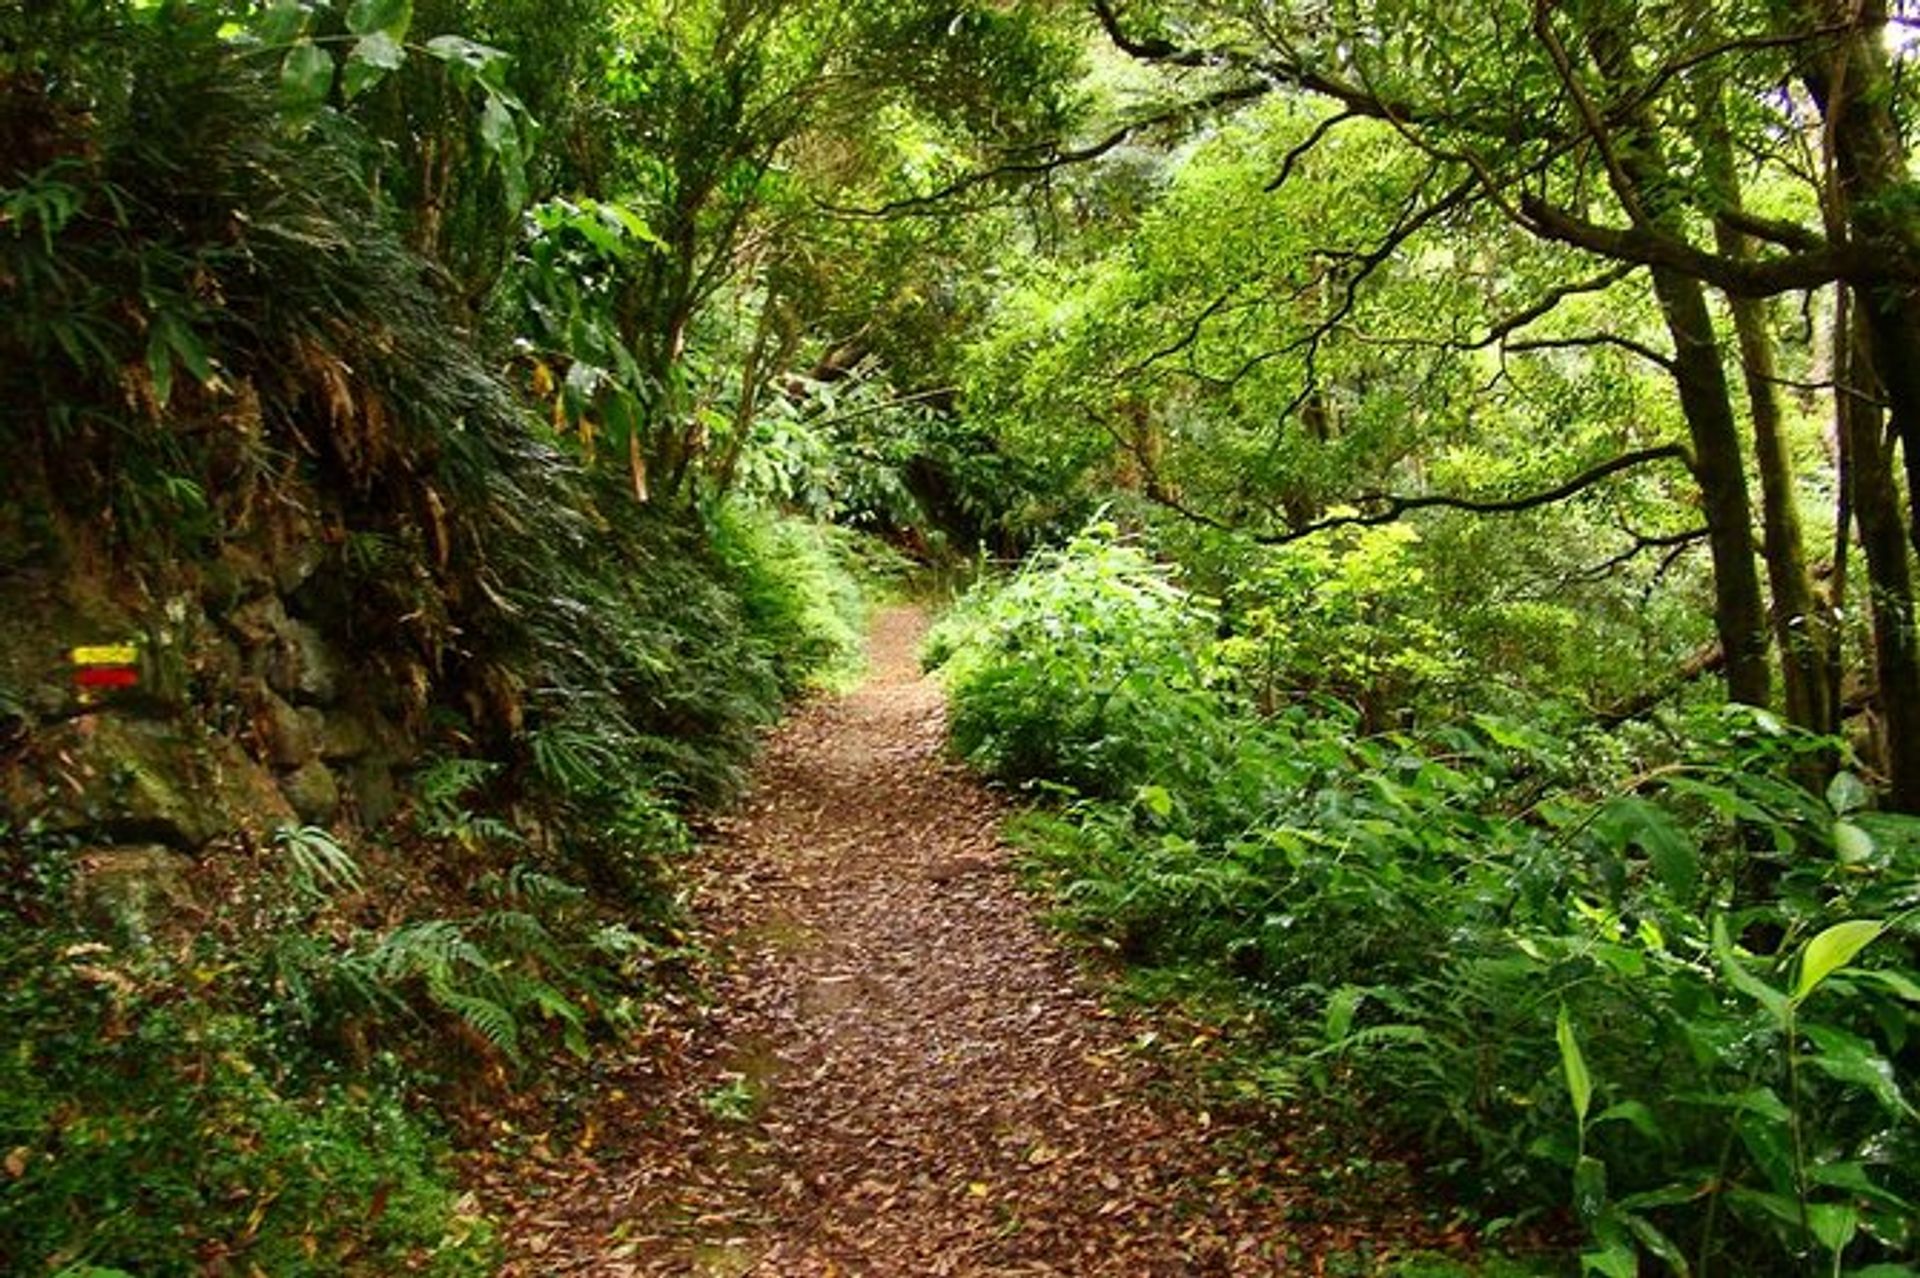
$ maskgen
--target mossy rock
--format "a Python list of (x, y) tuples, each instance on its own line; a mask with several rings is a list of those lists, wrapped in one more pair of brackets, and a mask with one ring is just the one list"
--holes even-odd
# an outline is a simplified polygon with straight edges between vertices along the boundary
[(281, 779), (280, 786), (288, 802), (303, 822), (311, 824), (324, 824), (332, 820), (339, 810), (341, 797), (339, 785), (331, 770), (315, 758)]
[(221, 835), (245, 828), (263, 831), (291, 820), (294, 814), (267, 772), (232, 741), (205, 735), (167, 721), (123, 718), (110, 712), (80, 716), (34, 735), (26, 766), (10, 770), (1, 781), (9, 807), (29, 818), (37, 817), (50, 829), (118, 843), (155, 843), (182, 850), (197, 850)]
[(161, 844), (143, 844), (85, 849), (76, 856), (75, 896), (83, 913), (97, 924), (122, 930), (137, 941), (145, 942), (167, 917), (195, 909), (190, 877), (194, 862), (189, 856)]

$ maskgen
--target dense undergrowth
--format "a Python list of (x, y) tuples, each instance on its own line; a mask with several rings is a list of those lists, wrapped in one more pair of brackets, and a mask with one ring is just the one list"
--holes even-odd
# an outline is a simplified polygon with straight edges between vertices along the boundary
[(1270, 674), (1275, 651), (1326, 637), (1251, 633), (1107, 528), (966, 599), (931, 637), (927, 660), (946, 667), (955, 748), (992, 775), (1033, 788), (1045, 800), (1017, 827), (1072, 930), (1194, 996), (1255, 1014), (1261, 1028), (1238, 1085), (1275, 1105), (1311, 1097), (1362, 1136), (1422, 1150), (1423, 1165), (1479, 1211), (1489, 1237), (1519, 1221), (1573, 1221), (1585, 1234), (1584, 1271), (1632, 1276), (1644, 1263), (1677, 1273), (1906, 1275), (1920, 1221), (1912, 1077), (1920, 1003), (1915, 953), (1920, 821), (1874, 811), (1869, 789), (1845, 767), (1817, 794), (1792, 779), (1839, 745), (1791, 733), (1762, 711), (1709, 706), (1655, 732), (1549, 731), (1522, 718), (1468, 713), (1404, 731), (1368, 730), (1351, 704)]
[(454, 753), (456, 735), (414, 769), (403, 814), (350, 849), (323, 828), (290, 826), (250, 853), (229, 849), (140, 899), (105, 899), (82, 885), (87, 858), (71, 837), (12, 830), (0, 991), (8, 1048), (0, 1058), (0, 1142), (8, 1152), (0, 1215), (0, 1255), (10, 1272), (474, 1273), (490, 1272), (497, 1258), (493, 1228), (448, 1161), (452, 1127), (482, 1119), (489, 1100), (563, 1067), (555, 1053), (586, 1059), (630, 1026), (665, 986), (687, 981), (691, 956), (677, 936), (671, 862), (690, 847), (684, 807), (726, 797), (753, 740), (787, 694), (848, 668), (857, 599), (850, 576), (813, 533), (736, 511), (722, 547), (703, 558), (684, 536), (643, 535), (625, 543), (636, 576), (602, 568), (547, 596), (548, 607), (619, 620), (597, 682), (563, 669), (534, 696), (559, 701), (530, 724), (524, 754)]
[[(761, 729), (795, 693), (844, 676), (857, 657), (861, 602), (855, 547), (771, 509), (718, 497), (646, 505), (557, 432), (511, 377), (512, 334), (485, 333), (383, 185), (378, 130), (323, 104), (335, 65), (286, 20), (373, 50), (344, 68), (362, 93), (392, 68), (410, 6), (254, 7), (45, 5), (0, 17), (0, 440), (6, 445), (0, 575), (14, 608), (0, 683), (1, 764), (28, 779), (0, 821), (0, 1271), (23, 1274), (484, 1274), (498, 1261), (495, 1231), (451, 1161), (456, 1129), (623, 1032), (666, 981), (686, 980), (671, 865), (690, 845), (686, 813), (730, 797)], [(495, 49), (440, 37), (410, 46), (491, 147), (476, 154), (468, 214), (497, 225), (503, 177), (525, 182), (496, 113), (520, 119)], [(175, 760), (257, 780), (258, 794), (210, 842), (124, 804)], [(375, 740), (299, 746), (309, 775), (330, 776), (313, 756), (379, 761), (335, 821), (294, 820), (275, 786), (276, 751), (347, 727)], [(63, 644), (138, 636), (142, 686), (102, 704), (74, 698)], [(298, 704), (300, 679), (235, 648), (252, 616), (325, 651), (327, 689)], [(61, 790), (88, 770), (61, 752), (129, 722), (166, 750), (152, 762), (110, 758), (83, 801), (61, 806)]]

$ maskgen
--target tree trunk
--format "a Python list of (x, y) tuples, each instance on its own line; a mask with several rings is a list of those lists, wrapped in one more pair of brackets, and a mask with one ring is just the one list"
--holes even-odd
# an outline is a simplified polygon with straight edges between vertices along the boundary
[(1693, 472), (1700, 488), (1714, 573), (1716, 631), (1726, 655), (1725, 679), (1730, 700), (1765, 707), (1770, 699), (1766, 614), (1752, 547), (1751, 516), (1738, 429), (1703, 286), (1696, 279), (1656, 268), (1652, 277), (1675, 348), (1673, 372), (1694, 451)]
[[(1920, 299), (1910, 289), (1890, 285), (1855, 289), (1852, 356), (1835, 397), (1849, 400), (1844, 415), (1851, 502), (1865, 561), (1873, 632), (1874, 664), (1892, 807), (1920, 813), (1920, 670), (1909, 547), (1920, 549), (1920, 507), (1911, 498), (1920, 492)], [(1909, 214), (1907, 160), (1892, 106), (1896, 95), (1883, 42), (1887, 16), (1884, 0), (1807, 0), (1799, 13), (1802, 26), (1844, 26), (1848, 30), (1802, 62), (1799, 73), (1823, 114), (1837, 183), (1828, 193), (1831, 231), (1843, 231), (1856, 242), (1910, 255), (1920, 251), (1920, 230)], [(1891, 432), (1883, 431), (1880, 409), (1847, 391), (1877, 385), (1885, 399)], [(1903, 459), (1910, 498), (1904, 508), (1894, 472), (1896, 450)]]
[[(1912, 578), (1890, 448), (1879, 409), (1842, 391), (1839, 399), (1850, 400), (1844, 412), (1852, 482), (1850, 496), (1866, 565), (1881, 732), (1892, 807), (1900, 811), (1920, 811), (1920, 643), (1916, 643)], [(1869, 365), (1864, 343), (1854, 342), (1846, 384), (1861, 387), (1876, 385), (1876, 370)]]
[[(1909, 255), (1920, 254), (1920, 226), (1912, 219), (1907, 161), (1893, 107), (1896, 93), (1883, 42), (1887, 16), (1884, 0), (1810, 0), (1802, 19), (1818, 26), (1850, 26), (1848, 33), (1802, 64), (1801, 73), (1826, 122), (1839, 189), (1832, 193), (1848, 231), (1858, 243), (1884, 245)], [(1909, 289), (1892, 285), (1856, 291), (1856, 309), (1867, 321), (1875, 367), (1887, 401), (1893, 434), (1900, 441), (1909, 494), (1920, 497), (1920, 299)], [(1920, 552), (1920, 504), (1909, 500), (1905, 516), (1907, 539)]]
[[(1752, 546), (1752, 521), (1740, 437), (1703, 283), (1669, 268), (1652, 267), (1651, 276), (1674, 348), (1672, 370), (1694, 451), (1693, 472), (1700, 488), (1714, 573), (1716, 632), (1726, 655), (1725, 678), (1729, 699), (1763, 707), (1771, 700), (1766, 613)], [(1686, 234), (1684, 217), (1656, 131), (1642, 110), (1627, 119), (1620, 135), (1608, 136), (1597, 115), (1590, 117), (1596, 144), (1606, 153), (1618, 197), (1629, 213), (1679, 237)], [(1611, 89), (1622, 92), (1636, 82), (1631, 50), (1618, 29), (1589, 30), (1587, 48)], [(1566, 57), (1543, 18), (1539, 31), (1559, 59)], [(1584, 107), (1571, 63), (1562, 63), (1569, 83)]]
[(1832, 639), (1828, 649), (1830, 720), (1838, 730), (1844, 721), (1843, 702), (1845, 667), (1845, 643), (1839, 625), (1848, 605), (1849, 565), (1853, 519), (1852, 500), (1853, 476), (1852, 453), (1848, 437), (1855, 392), (1848, 379), (1854, 375), (1850, 352), (1852, 344), (1851, 294), (1845, 286), (1835, 286), (1828, 338), (1828, 375), (1833, 385), (1833, 459), (1835, 474), (1834, 521), (1832, 540), (1832, 568), (1825, 599), (1826, 615), (1833, 620)]
[[(1822, 735), (1835, 728), (1829, 658), (1833, 638), (1826, 614), (1818, 605), (1808, 567), (1775, 361), (1766, 303), (1754, 297), (1728, 297), (1748, 397), (1762, 501), (1762, 550), (1771, 589), (1773, 630), (1781, 655), (1785, 708), (1789, 722)], [(1707, 123), (1701, 139), (1706, 172), (1720, 206), (1716, 213), (1739, 211), (1742, 200), (1718, 83), (1703, 91), (1702, 116)], [(1750, 239), (1716, 215), (1715, 238), (1722, 255), (1744, 259), (1754, 255)]]

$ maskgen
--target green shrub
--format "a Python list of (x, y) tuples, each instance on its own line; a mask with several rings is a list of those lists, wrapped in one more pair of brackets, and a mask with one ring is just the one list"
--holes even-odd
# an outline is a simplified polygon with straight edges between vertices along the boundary
[[(928, 636), (927, 663), (943, 667), (954, 705), (951, 729), (955, 748), (982, 769), (1011, 782), (1045, 779), (1103, 798), (1130, 794), (1215, 741), (1227, 724), (1221, 706), (1207, 687), (1203, 667), (1207, 620), (1205, 605), (1189, 598), (1168, 574), (1134, 548), (1087, 534), (1057, 554), (1039, 555), (1008, 582), (970, 595)], [(1196, 749), (1180, 752), (1158, 751), (1156, 742), (1182, 740)]]
[[(1920, 1145), (1909, 1082), (1919, 1030), (1920, 821), (1871, 812), (1868, 790), (1847, 772), (1822, 796), (1792, 783), (1796, 761), (1835, 748), (1743, 708), (1711, 709), (1677, 726), (1678, 752), (1606, 775), (1618, 747), (1486, 716), (1411, 732), (1358, 733), (1358, 714), (1323, 702), (1262, 716), (1221, 672), (1212, 615), (1137, 551), (1086, 538), (960, 608), (929, 649), (949, 669), (955, 746), (996, 774), (1064, 786), (1071, 801), (1020, 825), (1070, 927), (1133, 960), (1231, 991), (1265, 1024), (1266, 1058), (1248, 1069), (1262, 1094), (1310, 1092), (1358, 1125), (1426, 1145), (1432, 1171), (1503, 1217), (1573, 1212), (1590, 1237), (1589, 1270), (1631, 1275), (1641, 1254), (1678, 1272), (1699, 1261), (1722, 1273), (1798, 1272), (1807, 1254), (1837, 1273), (1910, 1255), (1920, 1214)], [(1786, 993), (1821, 948), (1852, 930), (1876, 939), (1793, 1004)], [(1568, 1088), (1571, 1042), (1591, 1092)]]
[(721, 506), (712, 522), (715, 552), (730, 574), (731, 584), (739, 594), (744, 624), (755, 648), (776, 671), (783, 691), (790, 694), (811, 687), (843, 683), (859, 670), (862, 661), (866, 607), (862, 588), (855, 576), (851, 533), (754, 507), (731, 503)]
[(409, 1271), (453, 1275), (489, 1273), (499, 1257), (490, 1224), (461, 1206), (441, 1136), (408, 1108), (390, 1080), (330, 1081), (289, 1077), (261, 1016), (236, 1010), (216, 986), (234, 977), (204, 952), (176, 965), (157, 954), (117, 952), (95, 942), (24, 943), (16, 936), (0, 949), (0, 1022), (7, 1026), (6, 1050), (0, 1054), (0, 1142), (8, 1151), (8, 1179), (0, 1209), (0, 1268), (15, 1274), (51, 1273), (73, 1264), (116, 1267), (143, 1276), (263, 1272), (298, 1276)]

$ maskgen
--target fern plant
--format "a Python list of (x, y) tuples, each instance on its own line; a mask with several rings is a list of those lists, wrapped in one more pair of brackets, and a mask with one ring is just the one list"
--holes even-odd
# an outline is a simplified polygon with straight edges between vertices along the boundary
[(300, 894), (311, 899), (324, 899), (338, 893), (356, 891), (362, 887), (361, 871), (355, 860), (325, 828), (310, 825), (295, 826), (288, 825), (275, 830), (272, 841), (287, 856), (289, 880)]

